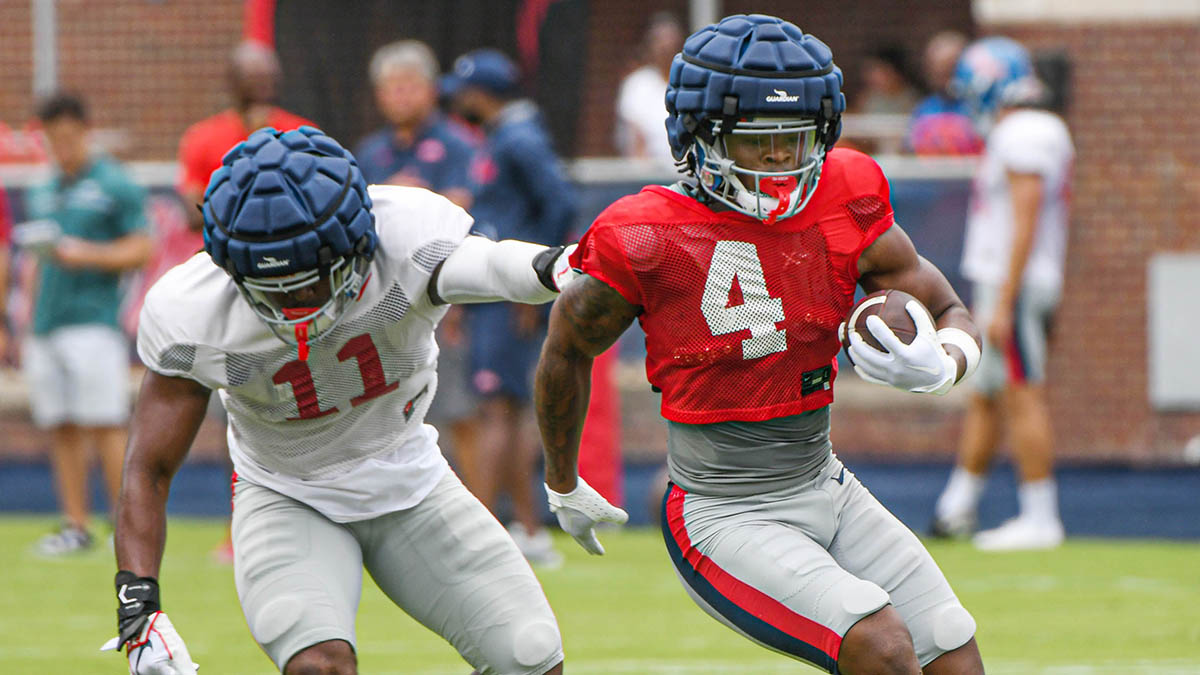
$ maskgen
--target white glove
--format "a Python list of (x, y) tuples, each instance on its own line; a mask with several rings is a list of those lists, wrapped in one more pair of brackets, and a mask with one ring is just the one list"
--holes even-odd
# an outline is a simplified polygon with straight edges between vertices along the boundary
[[(196, 675), (198, 667), (192, 660), (185, 644), (164, 612), (159, 611), (151, 615), (147, 620), (140, 634), (128, 641), (126, 648), (130, 675)], [(121, 646), (119, 637), (114, 637), (101, 647), (101, 651), (118, 650)]]
[(887, 352), (870, 347), (855, 330), (848, 330), (850, 343), (848, 351), (856, 372), (865, 380), (917, 393), (945, 394), (953, 387), (957, 373), (957, 362), (946, 351), (940, 342), (928, 312), (917, 301), (910, 301), (905, 307), (918, 330), (911, 344), (905, 345), (878, 316), (873, 315), (866, 318), (867, 328)]
[(623, 510), (614, 506), (579, 477), (575, 489), (565, 494), (556, 492), (547, 485), (546, 490), (551, 512), (555, 514), (562, 529), (572, 536), (585, 550), (594, 555), (603, 555), (605, 551), (595, 533), (594, 528), (598, 523), (605, 522), (623, 525), (628, 519), (628, 514)]

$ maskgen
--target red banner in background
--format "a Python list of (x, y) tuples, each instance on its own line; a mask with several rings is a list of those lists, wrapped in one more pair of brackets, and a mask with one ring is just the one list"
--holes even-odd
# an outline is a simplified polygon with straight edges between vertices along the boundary
[(245, 0), (244, 11), (243, 39), (260, 43), (273, 48), (275, 44), (275, 27), (274, 23), (276, 4), (276, 0)]

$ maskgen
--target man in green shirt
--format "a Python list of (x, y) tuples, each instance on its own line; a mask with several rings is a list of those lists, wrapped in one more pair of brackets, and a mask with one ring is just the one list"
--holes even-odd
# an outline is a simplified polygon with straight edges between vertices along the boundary
[(57, 169), (49, 182), (30, 191), (26, 211), (45, 234), (36, 249), (39, 264), (31, 334), (24, 345), (23, 364), (30, 392), (30, 407), (35, 424), (52, 432), (51, 458), (64, 525), (61, 530), (40, 540), (38, 550), (45, 555), (62, 555), (91, 547), (87, 478), (91, 448), (99, 453), (111, 502), (118, 495), (129, 407), (129, 345), (118, 325), (121, 273), (141, 267), (149, 257), (152, 242), (145, 230), (142, 191), (113, 160), (89, 152), (87, 111), (81, 99), (69, 94), (57, 94), (44, 101), (37, 110)]

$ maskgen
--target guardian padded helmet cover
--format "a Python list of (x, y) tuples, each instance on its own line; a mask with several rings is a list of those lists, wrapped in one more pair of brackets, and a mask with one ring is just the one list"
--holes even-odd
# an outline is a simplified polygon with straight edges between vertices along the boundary
[(732, 15), (691, 35), (672, 63), (666, 95), (668, 137), (675, 159), (685, 161), (706, 194), (733, 209), (768, 223), (794, 215), (808, 202), (817, 184), (826, 152), (838, 139), (845, 98), (841, 91), (843, 77), (826, 45), (787, 21), (764, 15)]
[(258, 316), (283, 340), (300, 345), (301, 359), (307, 354), (307, 341), (318, 339), (336, 324), (359, 292), (378, 241), (367, 186), (353, 156), (338, 143), (316, 128), (305, 126), (287, 133), (264, 127), (230, 150), (212, 176), (203, 200), (204, 245), (214, 262), (229, 274)]

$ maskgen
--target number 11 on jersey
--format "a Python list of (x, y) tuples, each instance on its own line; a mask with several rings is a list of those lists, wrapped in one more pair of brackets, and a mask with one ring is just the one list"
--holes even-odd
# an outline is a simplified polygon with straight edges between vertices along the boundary
[[(399, 382), (387, 383), (378, 351), (369, 334), (362, 334), (349, 339), (337, 353), (338, 361), (356, 360), (364, 390), (362, 394), (351, 399), (351, 406), (356, 407), (370, 400), (391, 392), (399, 388)], [(313, 419), (336, 413), (338, 408), (321, 409), (311, 371), (307, 361), (293, 360), (283, 365), (273, 376), (275, 384), (290, 384), (298, 409), (298, 416), (286, 418), (291, 421)]]
[[(718, 241), (714, 250), (701, 302), (701, 310), (714, 336), (724, 335), (749, 329), (752, 336), (742, 341), (744, 359), (754, 359), (787, 350), (786, 330), (777, 329), (775, 324), (785, 319), (781, 298), (770, 296), (756, 246), (752, 243), (736, 241)], [(742, 304), (729, 304), (735, 282), (741, 290)]]

